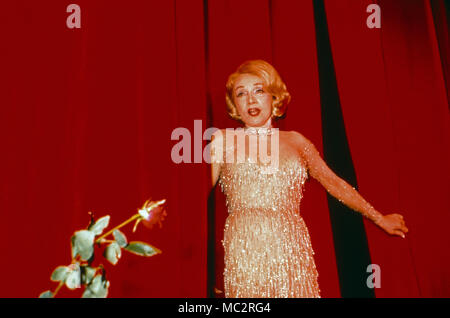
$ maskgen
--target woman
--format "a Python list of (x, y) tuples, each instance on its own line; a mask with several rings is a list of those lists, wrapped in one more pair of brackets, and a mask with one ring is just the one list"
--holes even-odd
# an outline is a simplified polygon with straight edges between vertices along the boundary
[[(293, 131), (278, 131), (272, 127), (272, 121), (284, 115), (290, 96), (285, 85), (276, 71), (269, 63), (261, 60), (254, 60), (243, 63), (229, 78), (227, 83), (226, 101), (230, 116), (244, 124), (244, 129), (230, 133), (220, 130), (213, 135), (211, 146), (211, 166), (213, 187), (218, 181), (225, 195), (229, 214), (226, 220), (223, 244), (225, 253), (224, 287), (226, 297), (321, 297), (317, 279), (318, 274), (315, 266), (309, 233), (299, 211), (304, 183), (309, 175), (319, 181), (330, 194), (349, 207), (365, 216), (388, 233), (404, 237), (408, 231), (402, 216), (398, 214), (383, 215), (366, 202), (354, 188), (333, 173), (323, 160), (313, 144), (300, 133)], [(246, 150), (242, 155), (244, 160), (235, 162), (237, 152), (242, 152), (234, 141), (243, 135), (245, 139), (245, 149), (254, 154), (263, 144), (271, 143), (270, 152), (277, 156), (277, 165), (272, 169), (267, 170), (267, 162), (263, 163), (260, 156), (249, 156)]]

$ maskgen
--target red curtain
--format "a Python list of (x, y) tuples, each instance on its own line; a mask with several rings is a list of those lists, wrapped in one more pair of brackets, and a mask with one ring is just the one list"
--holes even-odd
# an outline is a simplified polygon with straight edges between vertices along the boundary
[[(210, 189), (209, 166), (205, 163), (175, 164), (171, 158), (171, 149), (177, 141), (170, 138), (174, 129), (185, 126), (190, 132), (193, 147), (200, 138), (194, 131), (194, 120), (202, 120), (202, 130), (212, 126), (221, 128), (238, 126), (225, 114), (224, 85), (228, 75), (243, 61), (257, 58), (269, 60), (279, 71), (293, 96), (286, 118), (278, 123), (281, 129), (301, 131), (322, 151), (321, 121), (314, 20), (312, 1), (200, 0), (110, 2), (81, 0), (75, 1), (81, 8), (81, 29), (70, 29), (66, 27), (67, 6), (74, 1), (23, 1), (6, 1), (0, 13), (1, 34), (0, 137), (2, 153), (0, 168), (1, 261), (0, 269), (3, 274), (0, 297), (37, 297), (41, 291), (57, 287), (48, 279), (55, 266), (70, 263), (70, 235), (88, 224), (90, 210), (98, 217), (109, 213), (112, 224), (117, 224), (132, 215), (148, 197), (168, 199), (168, 216), (161, 229), (148, 230), (142, 227), (128, 238), (150, 242), (162, 250), (162, 254), (148, 259), (125, 253), (117, 266), (107, 266), (111, 297), (205, 297), (207, 293), (207, 200)], [(340, 1), (325, 1), (333, 58), (346, 128), (361, 194), (383, 213), (404, 213), (410, 232), (406, 241), (387, 236), (371, 224), (366, 224), (372, 262), (381, 266), (381, 288), (376, 290), (377, 297), (448, 297), (450, 282), (445, 224), (449, 222), (448, 177), (449, 122), (447, 95), (432, 14), (428, 1), (377, 1), (382, 10), (382, 29), (368, 29), (366, 7), (375, 1)], [(301, 212), (310, 229), (323, 297), (340, 297), (339, 286), (325, 191), (315, 180), (307, 182)], [(226, 213), (223, 197), (216, 188), (216, 258), (217, 288), (222, 289), (223, 251), (220, 243)], [(61, 297), (78, 294), (64, 291)]]
[(333, 56), (342, 108), (360, 193), (382, 213), (400, 213), (404, 215), (410, 232), (405, 240), (389, 237), (366, 221), (366, 226), (372, 262), (379, 265), (381, 270), (381, 288), (375, 289), (377, 297), (448, 297), (450, 293), (450, 272), (447, 265), (450, 260), (446, 247), (450, 241), (446, 233), (446, 223), (450, 220), (450, 209), (448, 196), (449, 128), (448, 104), (433, 22), (428, 1), (377, 1), (381, 9), (381, 29), (370, 29), (365, 25), (368, 14), (360, 15), (372, 1), (344, 1), (325, 1)]

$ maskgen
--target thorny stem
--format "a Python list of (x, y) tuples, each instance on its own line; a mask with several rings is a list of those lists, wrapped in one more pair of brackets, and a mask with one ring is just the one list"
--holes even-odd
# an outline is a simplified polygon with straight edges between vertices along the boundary
[(52, 297), (54, 298), (64, 284), (64, 281), (60, 281), (59, 285), (58, 285), (53, 293), (53, 296)]
[[(137, 219), (142, 218), (142, 216), (138, 213), (137, 213), (127, 220), (123, 222), (106, 233), (98, 238), (98, 239), (94, 242), (98, 244), (106, 241), (107, 242), (109, 240), (104, 240), (104, 238), (111, 234), (116, 230), (132, 222)], [(54, 298), (65, 283), (64, 281), (60, 281), (58, 285), (53, 293), (52, 297)], [(162, 200), (155, 203), (151, 206), (151, 208), (165, 202), (165, 200)], [(77, 263), (79, 254), (74, 258), (72, 258), (71, 264)], [(147, 205), (148, 201), (149, 200), (147, 200), (144, 205), (145, 206)], [(101, 264), (99, 268), (102, 268)], [(89, 213), (92, 214), (92, 212)]]
[(111, 240), (103, 239), (98, 243), (102, 244), (107, 243), (111, 243), (115, 242), (115, 240)]
[(103, 235), (98, 238), (95, 242), (96, 244), (100, 243), (102, 239), (113, 233), (115, 230), (120, 228), (126, 225), (131, 222), (132, 222), (138, 218), (143, 217), (138, 213), (136, 214), (130, 218), (112, 229)]

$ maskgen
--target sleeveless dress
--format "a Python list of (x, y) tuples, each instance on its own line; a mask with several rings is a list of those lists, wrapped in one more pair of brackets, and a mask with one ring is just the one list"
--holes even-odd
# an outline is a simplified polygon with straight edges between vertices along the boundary
[(224, 284), (226, 297), (266, 298), (289, 297), (321, 297), (318, 282), (318, 274), (313, 257), (314, 253), (311, 245), (309, 233), (304, 221), (300, 215), (300, 202), (302, 198), (303, 187), (308, 175), (306, 167), (300, 156), (280, 160), (278, 167), (272, 171), (267, 172), (264, 166), (254, 162), (232, 163), (224, 163), (219, 176), (219, 183), (224, 193), (229, 214), (226, 220), (223, 243), (225, 257)]

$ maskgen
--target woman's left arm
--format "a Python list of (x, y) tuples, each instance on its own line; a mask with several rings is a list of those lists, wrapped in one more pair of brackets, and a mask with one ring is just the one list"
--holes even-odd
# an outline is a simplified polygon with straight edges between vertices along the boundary
[(322, 158), (314, 145), (306, 138), (297, 132), (295, 137), (301, 153), (307, 164), (309, 173), (313, 178), (320, 182), (323, 187), (334, 197), (347, 206), (355, 211), (359, 212), (391, 235), (397, 235), (404, 238), (408, 230), (401, 214), (396, 214), (383, 215), (379, 212), (371, 205), (350, 185), (344, 180), (339, 177), (330, 169)]

